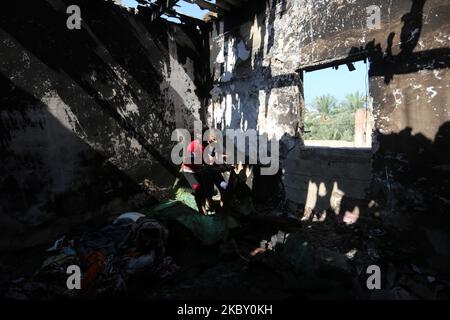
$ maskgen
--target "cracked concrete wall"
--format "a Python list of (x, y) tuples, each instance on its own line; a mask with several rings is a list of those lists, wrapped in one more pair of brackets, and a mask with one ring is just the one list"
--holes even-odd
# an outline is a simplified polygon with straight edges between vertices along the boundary
[[(0, 247), (7, 248), (36, 245), (66, 231), (71, 227), (100, 216), (117, 214), (158, 197), (157, 188), (170, 185), (177, 170), (170, 161), (171, 133), (177, 127), (185, 127), (200, 116), (201, 104), (199, 89), (202, 85), (201, 34), (192, 27), (176, 25), (163, 20), (150, 24), (148, 13), (138, 13), (102, 0), (63, 1), (59, 0), (7, 3), (0, 12), (0, 113), (1, 168), (0, 175)], [(82, 25), (81, 30), (69, 30), (66, 26), (66, 7), (75, 3), (81, 7)], [(156, 191), (149, 195), (143, 193), (140, 184), (145, 178), (151, 179)]]
[[(393, 208), (394, 202), (399, 201), (413, 207), (415, 202), (434, 209), (437, 203), (443, 208), (448, 208), (449, 200), (444, 190), (449, 184), (448, 156), (449, 86), (450, 4), (443, 0), (417, 0), (403, 1), (381, 0), (274, 0), (254, 2), (231, 18), (215, 22), (210, 33), (210, 45), (211, 53), (210, 70), (213, 75), (212, 99), (208, 109), (208, 120), (220, 128), (228, 127), (255, 128), (274, 134), (279, 139), (285, 133), (295, 135), (297, 126), (302, 127), (302, 83), (296, 73), (297, 69), (310, 69), (358, 59), (364, 57), (370, 60), (370, 94), (373, 100), (375, 122), (374, 147), (368, 156), (360, 157), (357, 150), (345, 152), (347, 161), (337, 169), (326, 159), (342, 152), (329, 149), (302, 150), (301, 141), (297, 147), (284, 163), (285, 171), (284, 178), (288, 199), (298, 202), (308, 202), (308, 190), (314, 171), (324, 182), (339, 178), (347, 188), (345, 196), (351, 198), (372, 198)], [(380, 28), (368, 28), (369, 6), (377, 6), (380, 10)], [(324, 207), (334, 202), (331, 190), (327, 190)], [(345, 178), (362, 179), (363, 183), (356, 184)], [(317, 170), (307, 170), (309, 160)], [(444, 179), (440, 182), (436, 180), (439, 175)], [(434, 200), (425, 202), (426, 196)]]

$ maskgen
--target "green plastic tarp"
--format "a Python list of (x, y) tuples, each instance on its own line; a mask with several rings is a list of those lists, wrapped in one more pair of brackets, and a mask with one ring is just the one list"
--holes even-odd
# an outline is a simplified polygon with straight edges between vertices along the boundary
[[(162, 221), (167, 220), (173, 220), (180, 223), (192, 232), (194, 236), (198, 239), (205, 245), (211, 245), (223, 239), (227, 234), (229, 229), (239, 226), (239, 223), (233, 218), (229, 216), (222, 216), (218, 215), (208, 216), (202, 216), (194, 209), (184, 201), (178, 200), (170, 200), (161, 203), (156, 206), (144, 211), (146, 215)], [(189, 200), (189, 196), (185, 195), (185, 198)]]

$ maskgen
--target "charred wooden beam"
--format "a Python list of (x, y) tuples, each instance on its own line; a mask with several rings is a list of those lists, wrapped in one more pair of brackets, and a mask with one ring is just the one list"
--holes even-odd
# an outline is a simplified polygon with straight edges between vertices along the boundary
[(151, 16), (151, 21), (152, 21), (158, 18), (167, 11), (167, 10), (172, 8), (179, 0), (158, 0), (153, 4), (153, 8)]

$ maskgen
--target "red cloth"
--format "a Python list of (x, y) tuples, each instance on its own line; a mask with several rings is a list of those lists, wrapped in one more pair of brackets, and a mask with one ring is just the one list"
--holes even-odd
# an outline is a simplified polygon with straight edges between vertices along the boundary
[[(194, 160), (195, 159), (202, 159), (203, 155), (204, 147), (198, 140), (193, 140), (188, 146), (187, 148), (185, 157), (183, 165), (183, 171), (188, 172), (195, 172), (196, 163), (195, 165)], [(187, 162), (191, 162), (190, 164)], [(191, 156), (194, 155), (194, 157)]]
[(85, 258), (86, 261), (88, 265), (88, 268), (86, 272), (82, 281), (82, 288), (86, 288), (93, 284), (96, 279), (98, 275), (102, 270), (106, 259), (105, 255), (102, 252), (98, 251), (91, 251)]

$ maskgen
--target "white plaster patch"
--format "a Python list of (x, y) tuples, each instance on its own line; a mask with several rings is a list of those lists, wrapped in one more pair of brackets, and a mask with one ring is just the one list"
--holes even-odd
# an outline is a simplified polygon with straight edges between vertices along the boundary
[(400, 105), (402, 102), (403, 95), (400, 89), (397, 89), (393, 91), (393, 93), (396, 105)]
[(429, 95), (429, 98), (430, 100), (434, 98), (437, 94), (438, 93), (434, 90), (434, 86), (430, 86), (432, 87), (428, 87), (426, 90)]
[(439, 80), (440, 80), (444, 79), (440, 76), (440, 71), (438, 70), (434, 70), (433, 73), (435, 77)]
[(252, 40), (252, 48), (253, 52), (257, 52), (259, 50), (261, 43), (261, 27), (258, 26), (258, 21), (257, 16), (255, 13), (254, 21), (250, 31), (250, 37)]
[(221, 64), (219, 63), (223, 63), (225, 62), (224, 53), (224, 46), (220, 46), (220, 50), (218, 54), (217, 53), (216, 61), (214, 62)]
[(232, 98), (231, 94), (227, 94), (225, 102), (225, 122), (226, 126), (230, 126), (231, 125), (232, 113)]
[(226, 58), (224, 62), (224, 72), (221, 79), (223, 81), (227, 81), (231, 80), (233, 74), (237, 59), (236, 51), (234, 47), (235, 43), (235, 39), (229, 39), (227, 43), (226, 52)]

